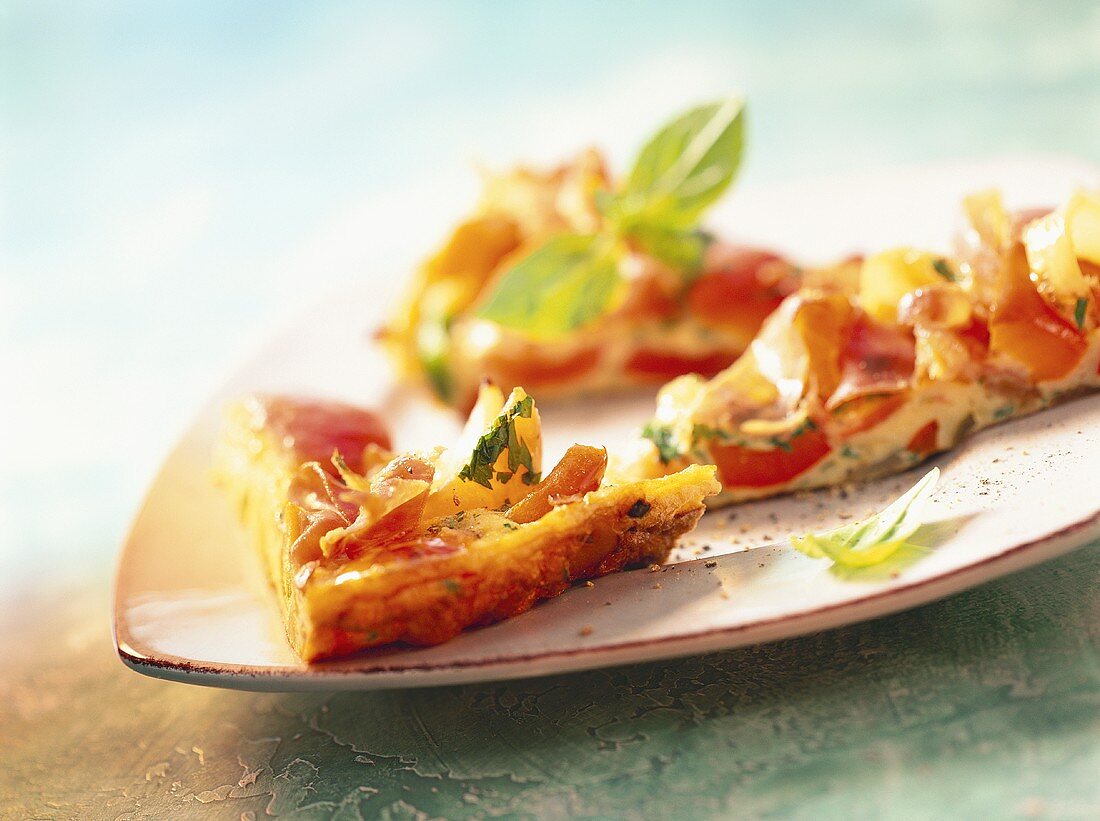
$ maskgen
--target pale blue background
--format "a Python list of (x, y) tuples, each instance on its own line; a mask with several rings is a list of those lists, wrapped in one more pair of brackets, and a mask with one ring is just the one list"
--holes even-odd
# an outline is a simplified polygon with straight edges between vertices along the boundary
[(500, 164), (521, 156), (548, 161), (592, 140), (624, 156), (653, 125), (684, 104), (734, 88), (745, 89), (751, 104), (751, 141), (742, 185), (910, 161), (1035, 149), (1100, 159), (1100, 6), (1090, 2), (720, 3), (475, 3), (355, 4), (105, 1), (0, 3), (0, 197), (0, 298), (3, 448), (0, 458), (2, 553), (9, 580), (61, 552), (105, 568), (150, 473), (202, 397), (272, 322), (348, 283), (380, 275), (380, 298), (473, 194), (473, 161)]

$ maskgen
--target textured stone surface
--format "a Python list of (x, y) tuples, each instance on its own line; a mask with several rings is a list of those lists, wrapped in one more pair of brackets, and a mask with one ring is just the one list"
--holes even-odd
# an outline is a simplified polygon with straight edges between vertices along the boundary
[(795, 640), (696, 658), (535, 680), (419, 691), (326, 695), (253, 694), (198, 688), (146, 679), (126, 670), (113, 656), (106, 628), (107, 591), (103, 580), (84, 581), (49, 602), (34, 595), (3, 614), (3, 674), (0, 685), (0, 809), (4, 817), (257, 818), (269, 814), (309, 818), (479, 817), (505, 813), (534, 817), (770, 817), (1014, 817), (1096, 818), (1100, 808), (1100, 543), (1059, 560), (899, 616)]

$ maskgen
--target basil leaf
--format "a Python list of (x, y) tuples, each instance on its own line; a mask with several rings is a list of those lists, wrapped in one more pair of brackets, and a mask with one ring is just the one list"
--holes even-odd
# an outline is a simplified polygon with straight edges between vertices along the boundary
[(792, 545), (801, 552), (813, 558), (829, 558), (836, 564), (848, 567), (865, 567), (880, 563), (895, 553), (916, 531), (923, 523), (923, 510), (932, 494), (939, 476), (939, 468), (934, 468), (908, 491), (882, 511), (861, 522), (856, 522), (823, 533), (792, 537)]
[(664, 127), (644, 146), (621, 194), (621, 207), (629, 224), (633, 221), (685, 228), (693, 226), (704, 209), (719, 198), (732, 181), (739, 167), (743, 150), (744, 102), (739, 96), (693, 108)]
[(561, 234), (551, 239), (503, 273), (492, 292), (475, 314), (481, 318), (521, 331), (531, 338), (546, 340), (558, 338), (586, 325), (606, 312), (612, 303), (620, 284), (617, 249), (615, 244), (602, 237)]
[(522, 465), (527, 473), (522, 477), (526, 484), (536, 484), (540, 477), (533, 472), (533, 461), (529, 447), (517, 434), (515, 422), (516, 418), (531, 418), (535, 404), (530, 396), (524, 396), (495, 420), (487, 431), (478, 440), (469, 460), (458, 473), (459, 478), (477, 483), (489, 489), (493, 489), (494, 466), (501, 454), (507, 451), (509, 470), (513, 472), (502, 480), (501, 474), (495, 473), (497, 481), (508, 481)]
[(702, 267), (704, 251), (711, 238), (701, 232), (669, 229), (658, 226), (638, 225), (630, 236), (646, 254), (662, 262), (675, 270), (690, 275), (698, 273)]

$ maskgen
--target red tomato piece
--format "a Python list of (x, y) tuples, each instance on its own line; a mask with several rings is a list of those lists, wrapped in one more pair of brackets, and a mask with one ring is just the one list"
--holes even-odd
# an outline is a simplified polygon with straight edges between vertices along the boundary
[(923, 457), (931, 454), (937, 449), (938, 433), (939, 426), (938, 421), (933, 420), (922, 427), (913, 435), (907, 445), (907, 449), (911, 452)]
[(705, 324), (735, 331), (747, 338), (751, 338), (766, 318), (775, 310), (785, 297), (797, 289), (798, 281), (794, 267), (773, 252), (753, 248), (723, 245), (710, 248), (704, 271), (692, 285), (687, 296), (688, 309), (692, 315)]
[(697, 373), (709, 378), (723, 370), (734, 362), (737, 357), (731, 352), (715, 352), (699, 356), (678, 355), (647, 349), (640, 349), (634, 353), (626, 363), (627, 372), (648, 381), (664, 382), (682, 374)]
[(763, 488), (783, 484), (805, 472), (822, 460), (831, 450), (825, 434), (816, 427), (802, 432), (787, 443), (787, 447), (760, 449), (716, 443), (711, 444), (710, 451), (723, 485), (729, 488)]

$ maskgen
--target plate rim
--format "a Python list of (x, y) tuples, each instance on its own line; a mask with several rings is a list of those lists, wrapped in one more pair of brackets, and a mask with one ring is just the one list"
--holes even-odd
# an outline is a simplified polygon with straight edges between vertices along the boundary
[[(114, 581), (112, 634), (118, 658), (130, 669), (154, 678), (231, 689), (262, 691), (367, 690), (443, 686), (485, 681), (516, 680), (692, 656), (764, 644), (816, 633), (913, 609), (1065, 554), (1100, 538), (1100, 505), (1089, 516), (1029, 540), (1011, 545), (994, 555), (897, 588), (872, 592), (854, 599), (735, 626), (715, 627), (678, 635), (475, 660), (443, 663), (415, 663), (367, 670), (327, 668), (325, 664), (265, 666), (202, 662), (169, 654), (146, 655), (130, 633), (119, 591), (123, 563), (132, 543), (128, 535)], [(777, 545), (763, 545), (749, 550), (766, 549)], [(706, 561), (698, 558), (681, 565)]]

